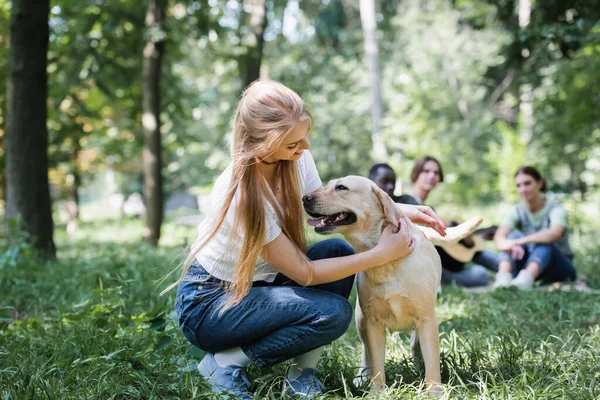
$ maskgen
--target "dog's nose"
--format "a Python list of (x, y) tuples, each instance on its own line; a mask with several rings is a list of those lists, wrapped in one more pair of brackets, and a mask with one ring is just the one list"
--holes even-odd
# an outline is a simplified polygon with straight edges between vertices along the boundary
[(304, 204), (308, 204), (312, 202), (315, 198), (315, 196), (311, 194), (308, 194), (303, 196), (302, 200)]

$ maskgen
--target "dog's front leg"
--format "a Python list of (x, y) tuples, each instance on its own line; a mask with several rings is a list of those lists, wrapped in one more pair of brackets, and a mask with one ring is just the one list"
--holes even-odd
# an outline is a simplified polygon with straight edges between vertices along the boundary
[(365, 344), (367, 340), (366, 327), (366, 323), (364, 315), (361, 308), (359, 299), (357, 299), (355, 309), (355, 319), (357, 332), (362, 343), (361, 354), (361, 364), (357, 375), (354, 381), (355, 387), (362, 387), (371, 380), (370, 364)]
[(371, 390), (376, 391), (382, 388), (385, 384), (385, 358), (386, 336), (385, 327), (381, 322), (374, 319), (365, 319), (365, 339), (363, 340), (364, 348), (364, 352), (368, 361), (372, 379)]
[(425, 382), (430, 391), (436, 392), (439, 391), (439, 387), (441, 383), (440, 362), (439, 337), (438, 323), (435, 314), (417, 321), (416, 327), (425, 366)]

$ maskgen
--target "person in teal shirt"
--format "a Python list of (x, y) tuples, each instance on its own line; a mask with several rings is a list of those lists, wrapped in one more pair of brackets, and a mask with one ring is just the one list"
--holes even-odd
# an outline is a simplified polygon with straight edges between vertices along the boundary
[(546, 184), (538, 170), (530, 166), (523, 166), (518, 169), (515, 175), (515, 182), (518, 193), (522, 201), (515, 205), (504, 219), (497, 231), (494, 238), (497, 248), (502, 251), (500, 257), (499, 270), (493, 287), (515, 286), (522, 289), (530, 289), (536, 280), (546, 283), (574, 280), (576, 276), (576, 272), (573, 262), (573, 253), (569, 245), (568, 234), (568, 223), (566, 211), (560, 203), (546, 196)]

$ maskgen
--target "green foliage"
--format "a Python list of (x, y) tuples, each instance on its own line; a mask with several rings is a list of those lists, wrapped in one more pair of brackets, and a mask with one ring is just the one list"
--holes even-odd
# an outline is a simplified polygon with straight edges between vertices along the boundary
[[(378, 34), (384, 114), (383, 135), (390, 154), (389, 160), (371, 160), (370, 94), (359, 11), (356, 4), (347, 0), (311, 1), (300, 3), (268, 2), (262, 76), (281, 81), (301, 93), (316, 119), (311, 148), (324, 181), (345, 174), (366, 174), (372, 162), (390, 162), (406, 184), (413, 161), (427, 152), (441, 159), (448, 179), (437, 201), (484, 202), (513, 197), (509, 175), (522, 161), (533, 162), (542, 169), (553, 189), (584, 194), (597, 192), (599, 123), (597, 87), (598, 75), (598, 1), (533, 2), (531, 23), (524, 29), (518, 28), (518, 1), (478, 1), (377, 2)], [(51, 175), (55, 197), (67, 195), (67, 175), (81, 173), (84, 186), (108, 168), (117, 172), (118, 191), (140, 190), (142, 136), (140, 128), (142, 47), (144, 40), (144, 8), (134, 1), (69, 1), (54, 6), (50, 15), (51, 32), (48, 69), (50, 79), (49, 116)], [(161, 34), (168, 40), (163, 79), (163, 139), (166, 192), (210, 185), (228, 162), (227, 145), (246, 60), (247, 13), (241, 1), (169, 1), (167, 5), (167, 22)], [(533, 139), (527, 144), (508, 131), (518, 131), (519, 85), (529, 83), (534, 92)], [(0, 7), (0, 42), (7, 42), (9, 1), (2, 1)], [(5, 116), (3, 112), (5, 68), (0, 68), (0, 133)], [(0, 67), (7, 58), (7, 46), (0, 46)], [(522, 160), (521, 146), (529, 145), (529, 159)], [(529, 56), (520, 54), (526, 46)]]
[[(189, 345), (179, 331), (173, 312), (174, 293), (158, 296), (163, 284), (156, 283), (176, 266), (183, 250), (180, 246), (159, 249), (140, 246), (135, 232), (143, 225), (136, 221), (120, 221), (119, 232), (115, 233), (115, 221), (105, 220), (85, 224), (77, 236), (68, 239), (60, 227), (57, 236), (60, 261), (43, 262), (26, 252), (15, 258), (15, 265), (2, 267), (0, 276), (0, 394), (7, 399), (62, 398), (209, 398), (211, 393), (196, 372), (196, 366), (203, 353)], [(438, 302), (443, 383), (449, 398), (563, 398), (584, 399), (597, 397), (599, 389), (595, 383), (600, 373), (599, 294), (540, 290), (528, 292), (509, 290), (486, 293), (473, 293), (446, 286)], [(386, 368), (389, 388), (376, 396), (383, 399), (428, 398), (421, 382), (424, 373), (422, 365), (413, 363), (409, 348), (409, 332), (388, 334)], [(359, 342), (353, 323), (347, 333), (327, 349), (319, 365), (321, 377), (332, 392), (322, 398), (348, 398), (364, 394), (352, 382), (359, 360)], [(588, 282), (600, 288), (600, 276), (596, 267), (600, 261), (600, 246), (590, 238), (597, 236), (597, 229), (586, 221), (576, 243), (578, 271), (588, 276)], [(249, 373), (258, 398), (281, 399), (279, 389), (287, 366), (283, 364), (271, 369), (250, 368)], [(181, 245), (196, 229), (178, 230), (168, 222), (165, 230), (173, 245)], [(493, 213), (499, 207), (491, 206), (487, 213)]]
[[(51, 32), (48, 67), (50, 75), (49, 116), (50, 143), (49, 151), (54, 168), (51, 178), (57, 189), (64, 185), (65, 177), (76, 168), (87, 177), (108, 166), (135, 181), (142, 172), (141, 164), (143, 139), (141, 131), (141, 75), (145, 9), (136, 2), (109, 1), (100, 3), (92, 1), (71, 1), (53, 7), (50, 17)], [(176, 71), (178, 61), (187, 56), (186, 47), (193, 38), (205, 36), (210, 29), (218, 29), (215, 19), (219, 17), (205, 2), (171, 2), (165, 30), (157, 33), (166, 37), (168, 55), (164, 67), (162, 104), (164, 108), (163, 125), (164, 142), (168, 161), (172, 161), (187, 141), (181, 127), (190, 116), (190, 100), (197, 92), (191, 93)], [(178, 170), (169, 164), (168, 170), (177, 174)], [(128, 181), (122, 189), (127, 189)], [(183, 185), (175, 182), (175, 187)]]
[(32, 250), (29, 241), (24, 240), (18, 240), (18, 242), (7, 247), (0, 255), (0, 271), (9, 268), (15, 268), (20, 265), (19, 260), (23, 257), (31, 258)]
[(422, 7), (417, 3), (408, 2), (402, 5), (394, 19), (395, 34), (393, 41), (395, 47), (383, 70), (385, 99), (389, 109), (385, 121), (386, 128), (384, 133), (395, 164), (401, 172), (400, 177), (407, 183), (414, 161), (427, 153), (441, 160), (446, 177), (443, 201), (460, 201), (466, 203), (475, 198), (483, 199), (492, 197), (498, 192), (493, 183), (496, 179), (493, 166), (484, 156), (490, 152), (490, 148), (500, 141), (500, 136), (488, 98), (489, 85), (482, 83), (482, 77), (488, 69), (502, 62), (503, 58), (499, 56), (500, 46), (509, 39), (501, 29), (493, 26), (481, 31), (475, 31), (463, 23), (461, 16), (445, 2), (430, 2), (431, 9)]
[(537, 90), (535, 110), (536, 114), (535, 118), (539, 121), (534, 130), (536, 136), (534, 140), (535, 154), (543, 155), (542, 159), (546, 167), (566, 166), (569, 172), (561, 175), (559, 170), (553, 174), (554, 180), (563, 190), (571, 192), (578, 191), (583, 194), (591, 187), (597, 187), (600, 182), (598, 178), (600, 171), (600, 156), (598, 144), (600, 140), (600, 97), (598, 93), (598, 83), (600, 79), (600, 48), (598, 44), (600, 37), (600, 27), (595, 27), (589, 34), (580, 39), (581, 49), (570, 58), (566, 58), (556, 62), (550, 67), (542, 71), (542, 83)]
[(488, 160), (494, 167), (498, 175), (498, 184), (497, 191), (501, 193), (504, 199), (511, 202), (516, 202), (518, 197), (514, 183), (514, 174), (519, 166), (524, 165), (526, 158), (527, 146), (514, 128), (505, 123), (499, 121), (496, 124), (501, 135), (501, 140), (500, 144), (493, 144), (488, 155)]

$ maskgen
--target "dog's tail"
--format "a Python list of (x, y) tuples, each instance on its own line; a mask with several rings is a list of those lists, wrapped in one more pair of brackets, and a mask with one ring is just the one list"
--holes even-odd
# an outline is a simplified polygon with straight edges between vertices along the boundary
[(446, 229), (446, 236), (442, 236), (431, 228), (419, 225), (416, 226), (424, 233), (427, 239), (435, 245), (442, 245), (451, 243), (455, 243), (468, 236), (480, 225), (483, 220), (481, 217), (474, 217), (457, 226)]

